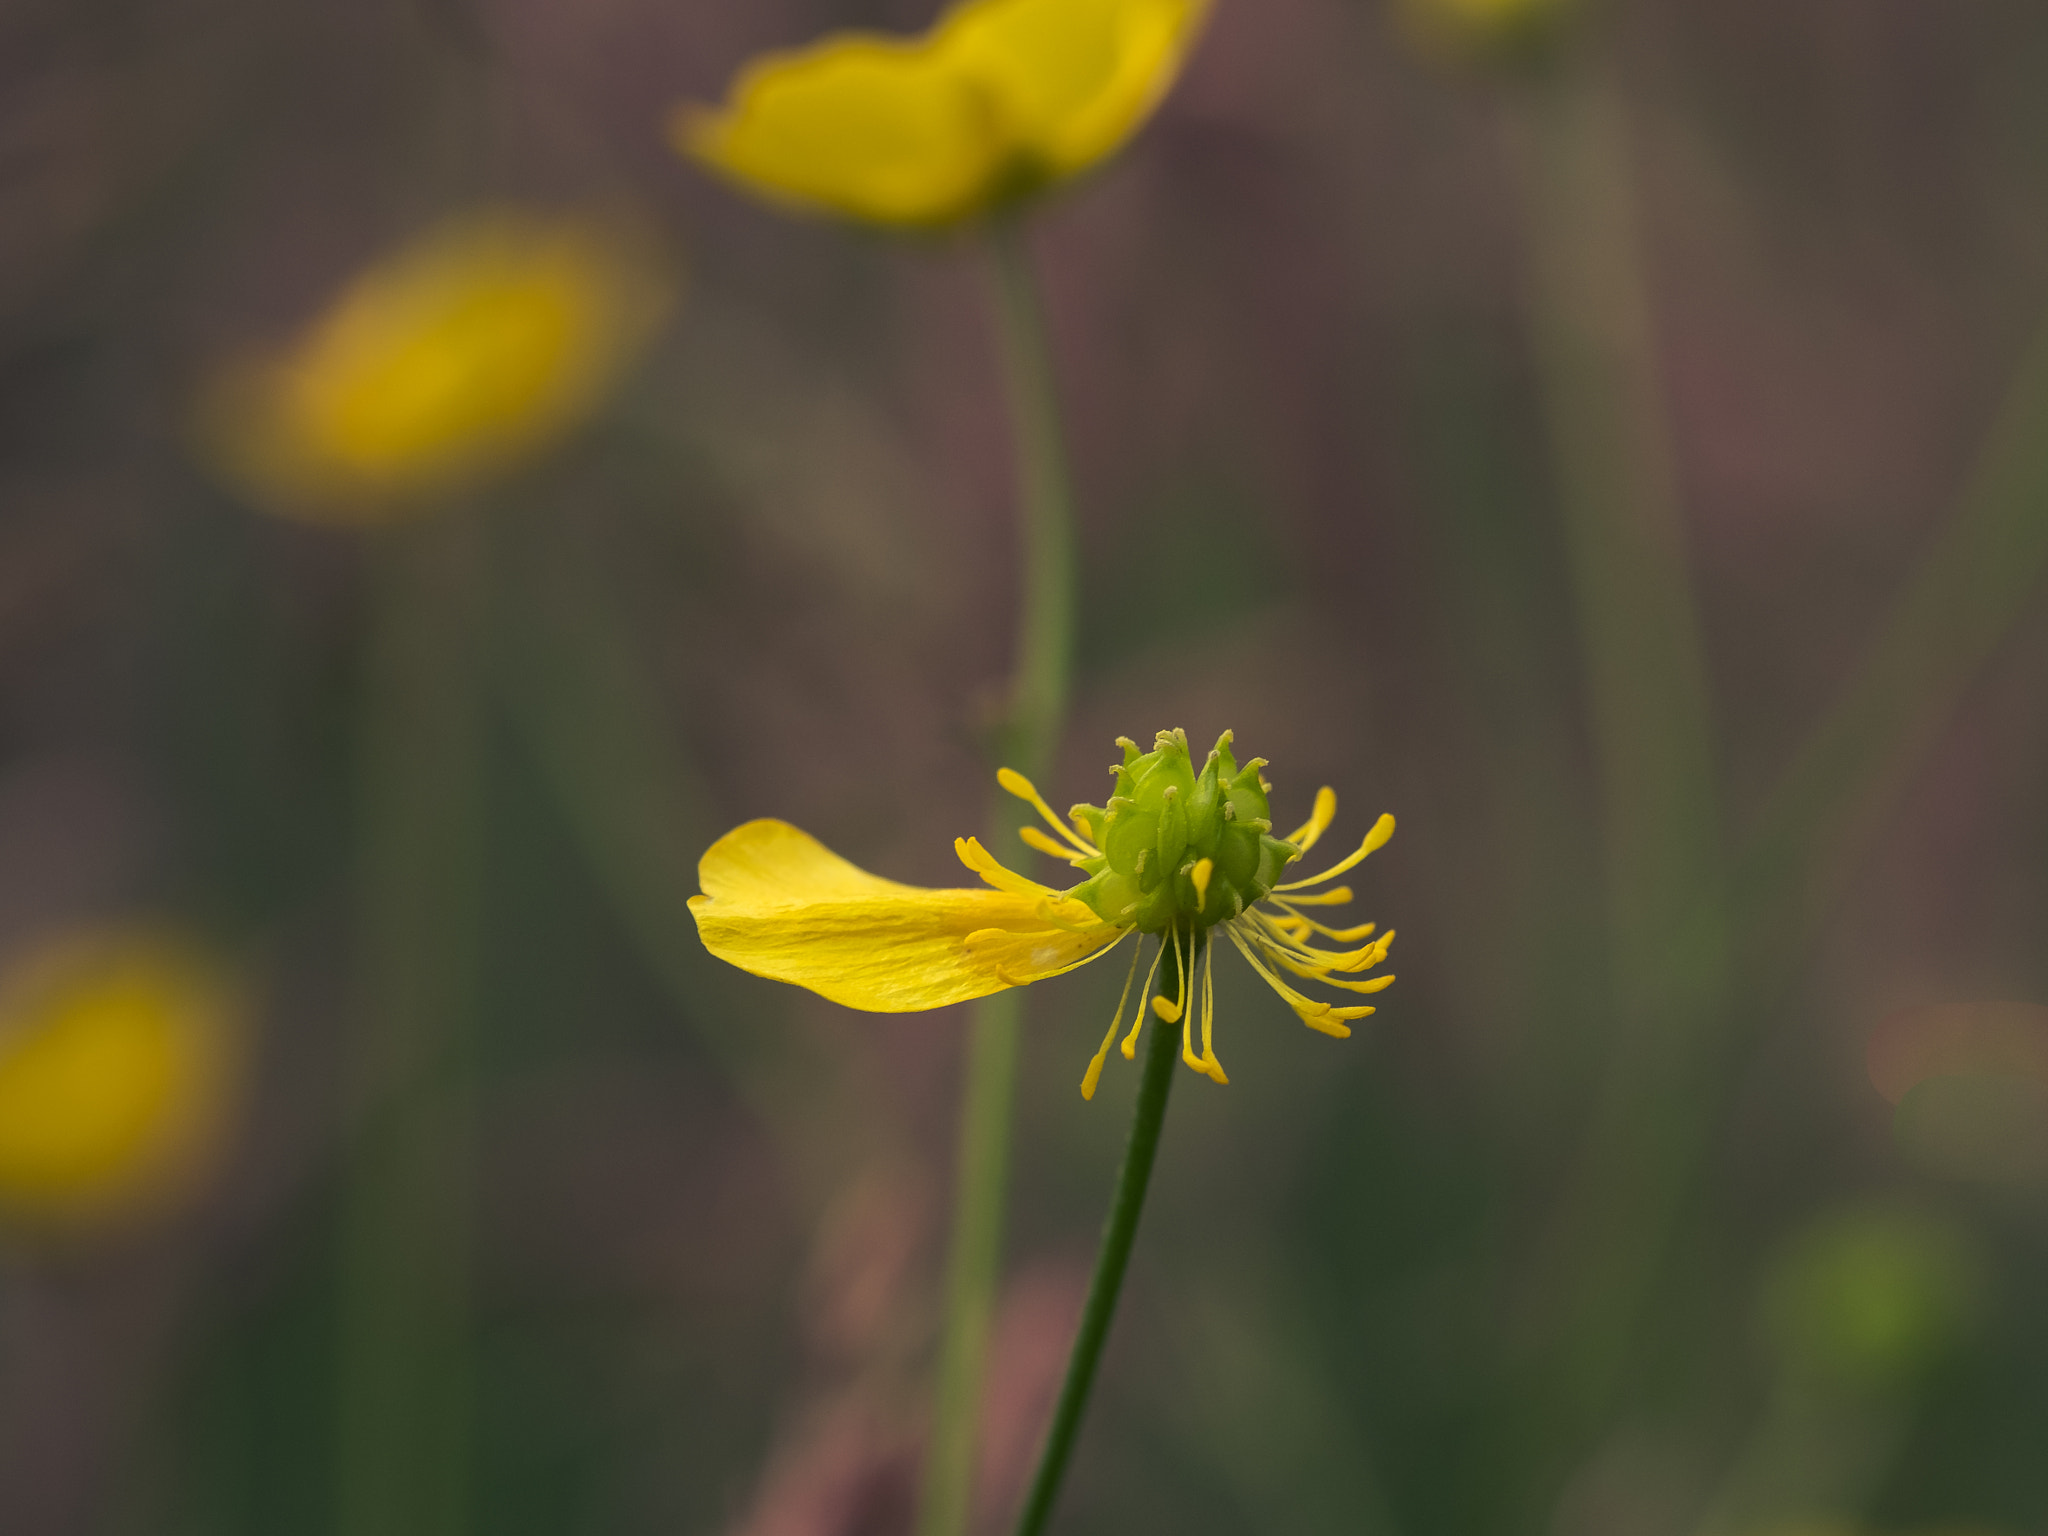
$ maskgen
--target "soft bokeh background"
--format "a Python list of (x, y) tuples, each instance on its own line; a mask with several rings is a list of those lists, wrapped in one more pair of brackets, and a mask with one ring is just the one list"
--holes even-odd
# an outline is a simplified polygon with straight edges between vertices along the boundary
[[(749, 54), (847, 23), (921, 26), (928, 4), (810, 0), (5, 0), (0, 27), (0, 945), (16, 955), (77, 924), (142, 919), (197, 933), (250, 976), (254, 1019), (225, 1150), (183, 1200), (78, 1231), (16, 1225), (0, 1245), (0, 1529), (19, 1536), (326, 1533), (346, 1507), (343, 1205), (367, 1122), (346, 1066), (363, 1027), (360, 778), (373, 541), (267, 515), (213, 474), (195, 444), (194, 401), (219, 360), (299, 327), (363, 264), (449, 211), (486, 200), (631, 214), (686, 276), (675, 317), (588, 428), (461, 514), (482, 530), (479, 995), (471, 1084), (453, 1128), (472, 1158), (458, 1361), (468, 1429), (448, 1532), (886, 1536), (909, 1518), (948, 1182), (959, 1018), (858, 1016), (706, 961), (684, 910), (697, 849), (741, 818), (780, 814), (888, 876), (944, 884), (986, 798), (978, 736), (1007, 661), (1014, 579), (1009, 455), (978, 255), (970, 241), (896, 244), (763, 211), (670, 156), (659, 123), (676, 100), (713, 97)], [(1523, 265), (1497, 81), (1423, 57), (1373, 0), (1225, 0), (1186, 80), (1133, 150), (1035, 224), (1078, 465), (1085, 574), (1077, 702), (1051, 799), (1097, 797), (1112, 737), (1177, 725), (1270, 758), (1283, 818), (1334, 783), (1350, 828), (1392, 809), (1402, 830), (1358, 882), (1366, 914), (1398, 925), (1400, 983), (1348, 1044), (1310, 1034), (1236, 966), (1218, 967), (1227, 1091), (1183, 1076), (1126, 1302), (1062, 1517), (1071, 1532), (1503, 1532), (1533, 1486), (1558, 1533), (2026, 1532), (2048, 1524), (2048, 1103), (2025, 1075), (1950, 1073), (1894, 1110), (1865, 1058), (1902, 1007), (2048, 998), (2048, 618), (2036, 605), (1970, 687), (1790, 967), (1741, 977), (1726, 1070), (1697, 1086), (1713, 1127), (1616, 1405), (1581, 1443), (1549, 1446), (1529, 1348), (1605, 1040), (1595, 794), (1552, 480), (1522, 316)], [(1847, 679), (1961, 488), (2048, 291), (2048, 13), (2034, 0), (1646, 0), (1612, 7), (1682, 491), (1710, 655), (1722, 785), (1739, 831)], [(1102, 969), (1033, 990), (983, 1481), (993, 1531), (1028, 1465), (1074, 1316), (1136, 1073), (1113, 1067), (1093, 1105), (1074, 1092), (1120, 979)]]

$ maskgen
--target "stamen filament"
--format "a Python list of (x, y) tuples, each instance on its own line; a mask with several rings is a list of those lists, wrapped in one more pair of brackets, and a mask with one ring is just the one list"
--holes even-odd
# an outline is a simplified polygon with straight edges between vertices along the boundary
[(1377, 1010), (1370, 1007), (1340, 1008), (1310, 999), (1288, 985), (1265, 966), (1253, 952), (1251, 946), (1233, 924), (1222, 926), (1246, 960), (1289, 1006), (1306, 1025), (1336, 1038), (1348, 1038), (1352, 1032), (1345, 1021), (1373, 1014)]
[(1289, 907), (1305, 905), (1346, 905), (1354, 899), (1354, 892), (1348, 887), (1340, 886), (1329, 891), (1268, 898), (1277, 902), (1285, 902)]
[(1020, 828), (1018, 834), (1021, 840), (1037, 851), (1077, 867), (1091, 856), (1078, 853), (1054, 840), (1035, 827), (1027, 825)]
[(1358, 849), (1335, 865), (1317, 875), (1275, 887), (1276, 891), (1287, 892), (1319, 884), (1349, 870), (1390, 840), (1395, 830), (1394, 818), (1389, 814), (1383, 814), (1375, 824)]
[(998, 784), (1007, 792), (1029, 803), (1054, 830), (1085, 857), (1100, 857), (1100, 850), (1084, 840), (1056, 816), (1032, 783), (1022, 775), (1004, 766), (997, 771)]
[(1098, 1084), (1108, 1052), (1120, 1029), (1123, 1011), (1136, 977), (1139, 962), (1142, 958), (1142, 941), (1135, 949), (1120, 998), (1108, 1030), (1084, 1074), (1080, 1090), (1085, 1100), (1091, 1100)]
[(1179, 992), (1178, 998), (1170, 1002), (1162, 995), (1152, 1000), (1152, 1008), (1159, 1018), (1168, 1023), (1178, 1022), (1185, 1016), (1188, 986), (1187, 967), (1182, 958), (1180, 940), (1180, 929), (1177, 924), (1170, 932), (1177, 965)]
[(1284, 840), (1295, 845), (1300, 854), (1305, 854), (1318, 840), (1334, 819), (1337, 805), (1336, 796), (1332, 788), (1324, 785), (1317, 793), (1310, 819)]
[(1202, 997), (1202, 1039), (1204, 1068), (1211, 1079), (1220, 1085), (1228, 1085), (1229, 1080), (1213, 1050), (1213, 1029), (1215, 1013), (1215, 1001), (1213, 975), (1213, 959), (1214, 949), (1213, 942), (1205, 946)]
[(1165, 944), (1162, 940), (1147, 975), (1130, 1031), (1123, 1041), (1120, 1048), (1125, 1060), (1134, 1060), (1137, 1042), (1147, 1014), (1147, 1002), (1150, 997), (1157, 970), (1165, 952)]

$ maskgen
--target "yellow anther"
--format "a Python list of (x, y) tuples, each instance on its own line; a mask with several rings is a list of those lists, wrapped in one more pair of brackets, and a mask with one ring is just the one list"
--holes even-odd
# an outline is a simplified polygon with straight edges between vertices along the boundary
[(1286, 839), (1304, 853), (1315, 844), (1334, 819), (1337, 807), (1337, 800), (1333, 789), (1325, 785), (1317, 793), (1310, 819)]
[(1207, 893), (1214, 871), (1214, 861), (1209, 858), (1203, 858), (1196, 863), (1191, 872), (1191, 878), (1196, 894), (1196, 909), (1198, 913), (1205, 908)]
[(1000, 767), (997, 773), (999, 786), (1012, 795), (1030, 804), (1056, 833), (1077, 851), (1088, 857), (1097, 856), (1098, 850), (1075, 834), (1052, 810), (1031, 782), (1019, 773), (1007, 767)]
[(1178, 1022), (1183, 1014), (1179, 1004), (1161, 995), (1151, 998), (1152, 1010), (1158, 1018), (1168, 1023)]
[(1315, 885), (1347, 871), (1389, 841), (1395, 830), (1394, 818), (1390, 815), (1382, 815), (1357, 850), (1322, 873), (1302, 880), (1275, 887), (1278, 892), (1290, 892)]
[[(1135, 981), (1139, 962), (1142, 957), (1142, 944), (1135, 947), (1125, 983), (1109, 1028), (1084, 1074), (1080, 1090), (1085, 1100), (1091, 1100), (1098, 1085), (1108, 1052), (1118, 1033), (1124, 1009)], [(1142, 1005), (1139, 1014), (1142, 1019)]]

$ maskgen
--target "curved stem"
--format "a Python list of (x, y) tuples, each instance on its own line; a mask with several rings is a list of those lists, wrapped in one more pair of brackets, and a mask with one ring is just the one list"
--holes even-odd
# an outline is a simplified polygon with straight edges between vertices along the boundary
[[(1073, 647), (1074, 609), (1073, 500), (1046, 329), (1021, 224), (1004, 220), (989, 230), (992, 299), (1011, 416), (1018, 481), (1022, 583), (1012, 684), (995, 746), (999, 760), (1037, 781), (1048, 772), (1065, 711)], [(974, 1005), (962, 1092), (955, 1194), (931, 1429), (917, 1526), (918, 1536), (962, 1536), (968, 1527), (989, 1329), (999, 1271), (1020, 1000), (1007, 991)], [(990, 844), (1019, 825), (1016, 803), (1003, 796), (989, 817)]]
[[(1131, 1129), (1096, 1264), (1065, 1377), (1035, 1475), (1015, 1530), (1017, 1536), (1037, 1536), (1044, 1530), (1064, 1478), (1113, 1317), (1142, 1212), (1163, 1124), (1181, 1037), (1178, 1028), (1155, 1018), (1150, 1025), (1144, 1070), (1137, 1095)], [(1178, 993), (1177, 952), (1169, 942), (1162, 966), (1159, 996)], [(1191, 974), (1204, 938), (1195, 935), (1187, 962)]]

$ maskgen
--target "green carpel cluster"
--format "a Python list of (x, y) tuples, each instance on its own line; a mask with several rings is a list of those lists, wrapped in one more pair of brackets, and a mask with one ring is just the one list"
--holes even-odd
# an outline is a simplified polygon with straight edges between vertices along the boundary
[[(1069, 813), (1103, 853), (1078, 865), (1090, 878), (1068, 894), (1086, 904), (1104, 921), (1154, 934), (1179, 925), (1199, 931), (1232, 918), (1269, 893), (1298, 848), (1273, 836), (1262, 758), (1239, 767), (1231, 754), (1232, 733), (1225, 731), (1197, 773), (1184, 731), (1159, 732), (1152, 752), (1142, 753), (1128, 738), (1118, 738), (1126, 760), (1114, 768), (1118, 783), (1106, 806), (1078, 805)], [(1210, 863), (1205, 892), (1196, 877), (1204, 860)]]

